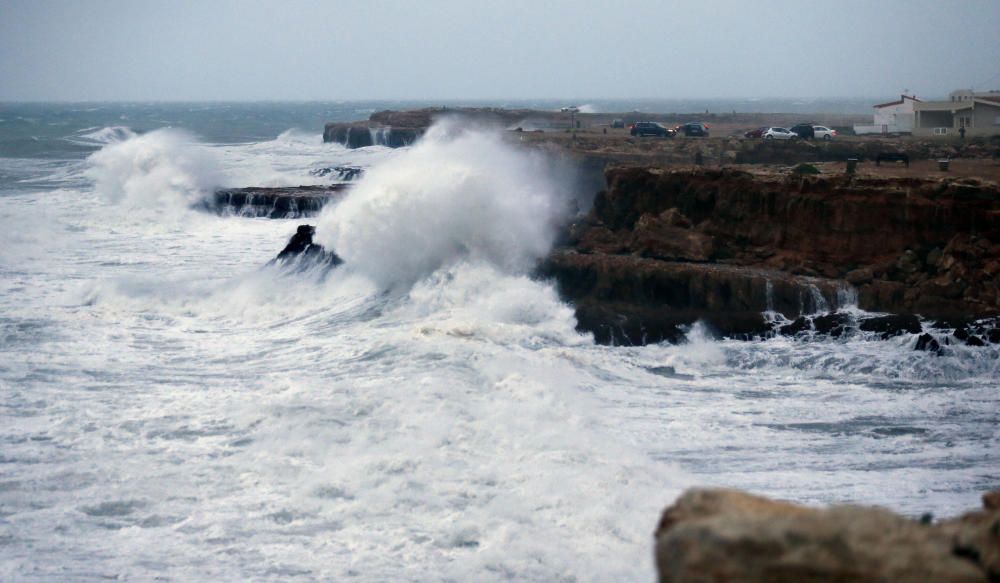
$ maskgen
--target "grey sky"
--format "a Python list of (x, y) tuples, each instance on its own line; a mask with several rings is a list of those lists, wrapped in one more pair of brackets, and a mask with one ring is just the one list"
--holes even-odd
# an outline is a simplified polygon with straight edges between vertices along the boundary
[(732, 0), (588, 2), (495, 0), (491, 2), (436, 0), (386, 2), (204, 0), (186, 1), (98, 0), (92, 1), (0, 0), (0, 100), (197, 100), (614, 98), (895, 96), (905, 87), (923, 97), (942, 96), (954, 88), (1000, 89), (1000, 0)]

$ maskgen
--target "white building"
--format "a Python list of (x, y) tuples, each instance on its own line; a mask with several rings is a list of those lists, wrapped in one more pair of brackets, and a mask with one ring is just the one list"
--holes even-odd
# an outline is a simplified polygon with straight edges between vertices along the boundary
[(969, 90), (959, 90), (951, 93), (946, 101), (921, 102), (915, 107), (916, 119), (913, 134), (923, 136), (959, 136), (963, 133), (972, 136), (985, 136), (1000, 135), (1000, 91), (976, 92)]
[(855, 134), (872, 134), (909, 133), (913, 131), (915, 117), (914, 104), (921, 101), (915, 97), (903, 94), (900, 99), (890, 102), (874, 105), (874, 118), (873, 125), (854, 125)]

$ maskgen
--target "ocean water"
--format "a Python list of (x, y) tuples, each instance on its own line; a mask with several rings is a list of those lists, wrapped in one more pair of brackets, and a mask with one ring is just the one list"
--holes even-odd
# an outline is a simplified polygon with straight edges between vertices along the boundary
[[(879, 342), (859, 335), (833, 340), (718, 341), (696, 325), (683, 345), (603, 347), (576, 330), (572, 308), (561, 301), (551, 283), (531, 278), (531, 267), (549, 248), (575, 197), (570, 169), (517, 148), (491, 133), (441, 126), (412, 148), (350, 150), (320, 141), (322, 122), (362, 117), (386, 104), (110, 104), (0, 106), (0, 581), (162, 580), (167, 581), (653, 581), (652, 535), (661, 511), (687, 486), (726, 486), (810, 504), (842, 502), (884, 506), (905, 514), (947, 516), (977, 506), (980, 492), (1000, 485), (1000, 350), (952, 346), (941, 358), (913, 350), (913, 335)], [(337, 165), (363, 166), (367, 173), (343, 202), (309, 221), (346, 262), (334, 271), (291, 270), (266, 265), (302, 221), (222, 217), (189, 208), (217, 186), (323, 184), (310, 170)]]

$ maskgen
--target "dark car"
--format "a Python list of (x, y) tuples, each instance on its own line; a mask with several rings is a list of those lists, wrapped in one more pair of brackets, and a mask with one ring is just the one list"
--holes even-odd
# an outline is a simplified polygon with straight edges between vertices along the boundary
[(701, 122), (689, 122), (678, 127), (678, 131), (682, 132), (686, 136), (700, 136), (709, 137), (709, 126)]
[(797, 135), (802, 139), (811, 139), (815, 138), (815, 132), (813, 124), (809, 123), (801, 123), (789, 128), (789, 131)]
[(770, 128), (768, 126), (764, 126), (745, 132), (744, 135), (747, 138), (762, 138), (763, 134)]
[(650, 136), (673, 137), (675, 134), (674, 130), (669, 129), (659, 123), (653, 122), (636, 122), (630, 126), (630, 134), (633, 136)]
[(624, 128), (625, 126), (624, 120), (620, 119), (621, 118), (617, 118), (612, 120), (611, 125), (612, 128)]

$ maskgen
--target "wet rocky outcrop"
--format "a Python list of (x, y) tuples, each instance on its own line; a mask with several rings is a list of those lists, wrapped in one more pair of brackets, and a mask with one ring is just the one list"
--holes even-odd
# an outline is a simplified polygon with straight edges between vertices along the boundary
[[(595, 332), (599, 340), (616, 341), (608, 330), (644, 330), (619, 334), (629, 341), (669, 339), (693, 319), (703, 319), (725, 335), (754, 335), (761, 328), (746, 314), (771, 310), (790, 320), (856, 301), (863, 310), (967, 321), (1000, 314), (1000, 192), (996, 185), (973, 180), (879, 179), (842, 176), (789, 176), (731, 170), (665, 170), (658, 168), (626, 167), (607, 170), (607, 189), (597, 194), (589, 217), (570, 226), (563, 246), (546, 259), (540, 271), (556, 279), (564, 296), (576, 304), (581, 328)], [(663, 330), (649, 335), (653, 322)]]
[(351, 122), (347, 123), (328, 123), (325, 127), (323, 137), (325, 142), (339, 143), (348, 148), (359, 148), (377, 145), (395, 148), (409, 145), (416, 141), (425, 131), (426, 127), (399, 127), (367, 122)]
[(204, 209), (223, 215), (232, 215), (246, 217), (263, 217), (275, 219), (284, 218), (301, 218), (317, 215), (326, 204), (340, 199), (346, 192), (347, 185), (341, 184), (324, 186), (268, 187), (257, 187), (222, 189), (213, 193), (212, 197), (203, 204)]
[(574, 302), (579, 328), (593, 333), (599, 343), (634, 344), (681, 340), (695, 321), (702, 321), (718, 334), (731, 337), (755, 337), (769, 334), (773, 328), (763, 312), (774, 311), (793, 318), (805, 313), (824, 311), (837, 306), (840, 295), (839, 282), (798, 276), (775, 271), (720, 264), (668, 261), (624, 254), (582, 253), (575, 250), (561, 250), (550, 255), (539, 268), (539, 273), (556, 280), (563, 296)]
[(310, 175), (321, 177), (330, 177), (345, 182), (354, 181), (360, 178), (363, 173), (363, 168), (355, 166), (333, 166), (329, 167), (320, 167), (309, 171)]
[(343, 263), (342, 259), (332, 251), (328, 251), (322, 246), (313, 242), (313, 237), (315, 233), (315, 226), (304, 224), (297, 227), (296, 233), (292, 236), (287, 244), (270, 263), (281, 265), (293, 265), (305, 268), (318, 265), (332, 267)]
[(900, 583), (914, 582), (985, 583), (1000, 580), (1000, 491), (983, 496), (984, 509), (933, 525), (927, 520), (913, 520), (879, 508), (843, 505), (826, 508), (811, 508), (725, 489), (692, 489), (684, 493), (663, 514), (655, 533), (655, 557), (660, 583), (688, 582), (795, 583), (828, 581), (849, 582), (890, 581)]

